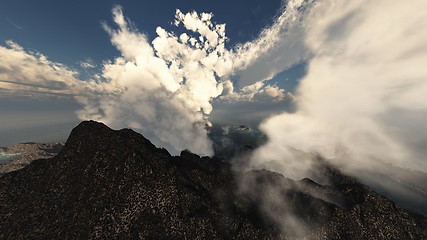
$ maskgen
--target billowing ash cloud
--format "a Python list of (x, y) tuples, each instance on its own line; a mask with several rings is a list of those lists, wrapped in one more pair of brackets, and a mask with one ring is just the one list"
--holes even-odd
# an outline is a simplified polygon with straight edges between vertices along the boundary
[(255, 153), (251, 161), (254, 166), (266, 165), (291, 177), (298, 178), (304, 177), (310, 169), (311, 160), (295, 156), (296, 152), (318, 152), (337, 164), (343, 164), (352, 168), (369, 168), (376, 159), (399, 166), (426, 171), (427, 131), (425, 127), (427, 116), (427, 44), (427, 2), (423, 0), (415, 0), (407, 2), (397, 0), (353, 1), (323, 0), (317, 2), (308, 9), (298, 12), (303, 20), (304, 42), (312, 57), (309, 61), (307, 74), (301, 82), (296, 95), (297, 112), (293, 113), (283, 113), (266, 120), (262, 123), (261, 128), (269, 137), (269, 142)]
[(116, 128), (130, 127), (140, 131), (158, 145), (167, 147), (171, 151), (175, 153), (183, 149), (190, 149), (197, 154), (212, 155), (211, 144), (203, 127), (208, 123), (206, 115), (212, 112), (211, 99), (220, 95), (222, 91), (222, 84), (217, 82), (215, 74), (224, 74), (220, 71), (225, 68), (218, 58), (224, 43), (224, 29), (213, 25), (209, 20), (211, 15), (205, 14), (200, 16), (195, 13), (185, 15), (178, 11), (176, 18), (177, 24), (183, 24), (185, 28), (199, 34), (198, 40), (185, 34), (178, 37), (161, 28), (157, 28), (158, 37), (154, 40), (152, 46), (148, 41), (146, 36), (135, 29), (125, 20), (120, 7), (114, 7), (113, 12), (114, 21), (119, 29), (114, 29), (106, 25), (104, 27), (111, 37), (111, 41), (121, 53), (121, 56), (103, 66), (102, 77), (107, 80), (114, 91), (106, 91), (104, 95), (90, 96), (79, 100), (85, 104), (85, 109), (79, 112), (79, 116), (84, 119), (94, 119), (102, 121)]
[(157, 144), (175, 153), (183, 149), (189, 149), (197, 154), (208, 155), (213, 154), (211, 143), (207, 136), (205, 126), (209, 125), (208, 116), (212, 110), (212, 100), (223, 94), (222, 100), (243, 101), (282, 101), (291, 95), (276, 86), (267, 84), (263, 80), (236, 92), (232, 83), (229, 79), (231, 74), (245, 65), (235, 60), (241, 56), (241, 52), (228, 51), (225, 47), (225, 24), (214, 24), (211, 20), (213, 14), (192, 12), (184, 14), (180, 10), (176, 11), (175, 26), (181, 25), (188, 31), (178, 35), (167, 31), (159, 26), (156, 30), (158, 36), (150, 43), (145, 35), (134, 28), (132, 24), (125, 20), (121, 7), (117, 6), (113, 10), (113, 17), (118, 29), (104, 25), (105, 30), (109, 33), (112, 42), (122, 54), (112, 62), (104, 64), (101, 78), (106, 79), (108, 83), (101, 84), (106, 90), (103, 94), (89, 95), (78, 98), (85, 108), (78, 113), (81, 119), (93, 119), (104, 122), (116, 128), (130, 127), (141, 132)]

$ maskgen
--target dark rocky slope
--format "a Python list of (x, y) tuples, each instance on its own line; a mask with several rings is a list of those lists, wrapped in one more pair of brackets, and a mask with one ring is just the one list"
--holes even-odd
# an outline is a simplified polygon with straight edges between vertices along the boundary
[(227, 164), (215, 159), (203, 158), (185, 151), (179, 156), (173, 157), (166, 150), (157, 148), (141, 135), (127, 129), (114, 131), (102, 124), (90, 121), (82, 123), (74, 129), (62, 150), (57, 156), (47, 160), (36, 160), (23, 169), (5, 174), (0, 179), (0, 239), (128, 239), (285, 239), (289, 238), (324, 239), (427, 239), (425, 218), (413, 216), (392, 202), (346, 176), (327, 166), (322, 166), (325, 176), (330, 178), (331, 186), (322, 186), (308, 179), (294, 181), (272, 172), (260, 170), (243, 173), (233, 172)]

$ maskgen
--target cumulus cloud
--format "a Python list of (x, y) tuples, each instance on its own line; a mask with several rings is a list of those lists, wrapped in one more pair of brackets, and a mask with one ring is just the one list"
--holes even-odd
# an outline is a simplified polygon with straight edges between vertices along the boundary
[(158, 145), (168, 148), (173, 154), (185, 149), (189, 149), (197, 154), (212, 155), (211, 143), (207, 136), (205, 125), (209, 123), (207, 116), (212, 110), (211, 100), (222, 93), (223, 88), (222, 83), (218, 81), (216, 77), (225, 75), (231, 70), (226, 58), (219, 57), (226, 54), (224, 47), (225, 38), (223, 25), (215, 25), (210, 22), (211, 14), (204, 13), (200, 15), (194, 12), (184, 14), (177, 9), (176, 16), (176, 25), (181, 24), (194, 34), (183, 34), (177, 36), (159, 27), (155, 30), (159, 36), (150, 44), (146, 36), (133, 27), (124, 17), (121, 7), (117, 6), (113, 10), (113, 16), (117, 29), (104, 25), (105, 30), (110, 34), (113, 45), (121, 52), (121, 56), (103, 66), (102, 76), (112, 88), (97, 96), (82, 97), (79, 101), (86, 106), (78, 115), (83, 119), (94, 119), (105, 122), (113, 127), (130, 127), (139, 131)]
[(282, 102), (286, 100), (293, 101), (295, 97), (292, 93), (286, 91), (280, 88), (276, 85), (266, 85), (265, 81), (260, 81), (248, 86), (243, 87), (239, 91), (235, 91), (233, 83), (230, 81), (226, 81), (222, 84), (224, 85), (224, 94), (219, 98), (223, 101), (236, 102), (263, 102), (267, 103)]
[(64, 65), (56, 62), (51, 61), (44, 55), (37, 52), (27, 51), (20, 45), (12, 41), (6, 41), (7, 46), (0, 46), (0, 75), (0, 91), (3, 96), (22, 96), (39, 97), (56, 95), (57, 96), (73, 96), (79, 94), (83, 86), (82, 82), (77, 79), (78, 72), (70, 69)]
[(394, 165), (426, 171), (425, 150), (427, 139), (424, 121), (427, 117), (427, 71), (424, 66), (427, 61), (427, 14), (424, 10), (427, 6), (427, 1), (415, 0), (408, 3), (396, 0), (353, 1), (325, 0), (318, 1), (302, 14), (304, 35), (302, 40), (310, 52), (310, 58), (306, 75), (298, 88), (295, 113), (283, 113), (268, 119), (261, 125), (261, 129), (268, 135), (270, 141), (256, 152), (252, 159), (252, 165), (259, 166), (273, 162), (281, 164), (270, 165), (273, 170), (284, 172), (288, 177), (303, 178), (310, 169), (311, 159), (295, 155), (296, 152), (317, 152), (327, 157), (336, 164), (343, 164), (351, 169), (360, 168), (368, 168), (378, 159)]

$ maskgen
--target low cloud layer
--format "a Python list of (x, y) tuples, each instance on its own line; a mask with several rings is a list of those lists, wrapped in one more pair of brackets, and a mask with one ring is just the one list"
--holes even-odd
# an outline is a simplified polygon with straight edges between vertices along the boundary
[(415, 0), (409, 3), (396, 0), (360, 1), (351, 1), (326, 0), (317, 2), (303, 16), (304, 42), (312, 57), (309, 61), (307, 73), (298, 87), (296, 101), (297, 109), (295, 113), (283, 113), (263, 121), (261, 128), (269, 137), (270, 141), (256, 152), (252, 159), (252, 165), (257, 166), (269, 164), (273, 170), (284, 172), (288, 177), (303, 178), (310, 169), (311, 160), (296, 156), (294, 152), (320, 153), (334, 163), (352, 168), (370, 168), (372, 161), (380, 160), (398, 166), (427, 171), (425, 159), (427, 136), (423, 119), (427, 119), (427, 70), (424, 66), (427, 61), (427, 12), (427, 1)]
[(78, 72), (70, 69), (62, 64), (51, 61), (44, 55), (40, 53), (32, 51), (26, 51), (23, 47), (12, 41), (6, 41), (7, 46), (0, 46), (0, 92), (3, 97), (12, 96), (23, 96), (37, 98), (45, 96), (50, 96), (54, 95), (60, 97), (72, 96), (80, 93), (83, 84), (76, 78)]

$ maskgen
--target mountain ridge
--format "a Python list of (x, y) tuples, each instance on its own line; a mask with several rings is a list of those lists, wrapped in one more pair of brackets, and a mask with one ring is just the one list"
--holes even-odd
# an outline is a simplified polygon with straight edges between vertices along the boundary
[(113, 130), (101, 123), (87, 121), (80, 124), (72, 130), (70, 136), (59, 154), (51, 159), (34, 161), (23, 169), (3, 175), (0, 179), (0, 239), (83, 238), (100, 239), (111, 238), (156, 239), (192, 238), (199, 239), (292, 239), (296, 238), (317, 239), (359, 239), (364, 238), (387, 239), (422, 239), (427, 237), (424, 217), (416, 218), (405, 210), (350, 177), (338, 173), (333, 186), (321, 185), (309, 179), (297, 181), (285, 178), (280, 174), (264, 170), (237, 172), (231, 169), (229, 164), (218, 159), (198, 156), (184, 150), (180, 156), (171, 156), (165, 149), (157, 148), (147, 139), (130, 129)]

